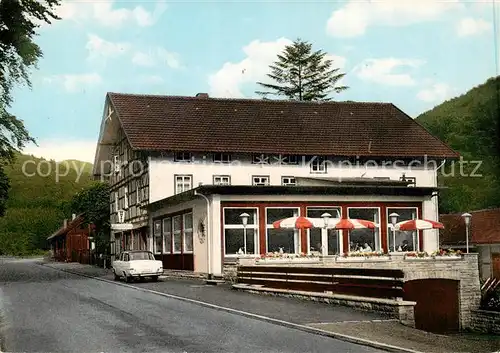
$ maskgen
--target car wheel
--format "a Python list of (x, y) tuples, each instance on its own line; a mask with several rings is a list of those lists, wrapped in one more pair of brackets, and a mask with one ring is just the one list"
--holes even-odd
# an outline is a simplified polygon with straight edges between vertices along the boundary
[(157, 282), (159, 277), (160, 276), (152, 276), (151, 278), (153, 282)]
[(120, 280), (120, 276), (117, 275), (114, 269), (113, 270), (114, 280), (116, 281)]

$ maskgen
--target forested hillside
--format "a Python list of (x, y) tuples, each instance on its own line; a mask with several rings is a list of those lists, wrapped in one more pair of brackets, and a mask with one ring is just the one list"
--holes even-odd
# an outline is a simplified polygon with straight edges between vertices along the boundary
[(28, 254), (46, 246), (46, 238), (61, 226), (64, 218), (69, 218), (68, 202), (76, 192), (89, 185), (91, 180), (90, 176), (91, 164), (78, 161), (67, 161), (58, 163), (25, 155), (17, 155), (15, 163), (4, 169), (10, 180), (11, 186), (6, 215), (0, 218), (0, 253), (16, 255)]
[(441, 213), (457, 212), (494, 207), (500, 207), (500, 123), (500, 75), (474, 88), (460, 96), (445, 102), (431, 110), (419, 116), (416, 120), (454, 149), (462, 154), (463, 158), (467, 163), (463, 164), (464, 173), (460, 173), (460, 166), (458, 161), (453, 164), (448, 163), (439, 178), (440, 184), (450, 188), (441, 193)]

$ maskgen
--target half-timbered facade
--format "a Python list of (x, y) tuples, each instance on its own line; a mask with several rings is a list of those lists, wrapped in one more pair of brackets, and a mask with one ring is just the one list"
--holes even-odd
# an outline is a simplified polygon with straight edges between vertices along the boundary
[[(193, 97), (157, 96), (108, 93), (94, 167), (95, 176), (109, 181), (111, 188), (111, 219), (115, 249), (147, 247), (164, 261), (164, 267), (220, 274), (225, 258), (241, 255), (242, 249), (253, 256), (282, 248), (291, 253), (307, 253), (320, 249), (324, 256), (350, 251), (353, 243), (367, 244), (373, 250), (388, 251), (396, 247), (388, 229), (388, 212), (399, 212), (401, 220), (416, 218), (438, 219), (437, 172), (445, 160), (457, 158), (458, 154), (433, 136), (412, 119), (392, 104), (379, 103), (331, 102), (322, 103), (239, 99), (214, 99), (203, 93)], [(320, 230), (276, 232), (272, 230), (269, 221), (277, 217), (300, 216), (318, 217), (327, 208), (333, 216), (368, 219), (378, 224), (372, 233), (354, 232), (348, 235)], [(398, 242), (405, 236), (413, 248), (430, 250), (437, 247), (437, 232), (430, 231), (425, 234), (400, 234)], [(244, 229), (230, 209), (248, 213), (253, 223)]]

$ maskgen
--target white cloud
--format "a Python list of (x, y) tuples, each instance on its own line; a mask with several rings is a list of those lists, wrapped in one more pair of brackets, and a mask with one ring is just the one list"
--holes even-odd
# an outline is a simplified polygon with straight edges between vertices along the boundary
[(160, 47), (156, 47), (158, 48), (153, 49), (148, 52), (138, 51), (133, 55), (132, 59), (132, 63), (139, 66), (147, 66), (151, 67), (153, 66), (164, 65), (174, 69), (179, 69), (181, 66), (180, 58), (179, 54), (172, 52)]
[(458, 0), (421, 0), (417, 1), (413, 0), (385, 0), (381, 1), (361, 0), (352, 0), (339, 9), (334, 11), (327, 22), (326, 31), (329, 35), (336, 37), (353, 37), (365, 34), (368, 27), (380, 25), (389, 26), (403, 26), (426, 21), (431, 21), (440, 19), (445, 14), (449, 14), (451, 10), (463, 9), (463, 4)]
[(488, 31), (492, 29), (492, 24), (484, 19), (476, 19), (471, 17), (467, 17), (459, 21), (457, 25), (457, 34), (462, 37), (480, 34)]
[(136, 6), (133, 8), (114, 8), (114, 0), (81, 0), (77, 1), (71, 0), (64, 0), (55, 12), (64, 20), (71, 20), (81, 24), (87, 22), (94, 22), (100, 25), (110, 27), (119, 27), (125, 24), (134, 24), (143, 27), (154, 25), (165, 11), (167, 7), (165, 1), (161, 0), (156, 2), (155, 8), (151, 11), (146, 10), (143, 6)]
[[(242, 48), (246, 56), (243, 60), (235, 63), (231, 62), (224, 63), (221, 69), (209, 76), (210, 94), (216, 97), (244, 97), (241, 88), (244, 84), (253, 83), (260, 81), (265, 82), (269, 71), (269, 65), (276, 61), (276, 55), (284, 50), (285, 46), (289, 45), (293, 42), (286, 38), (280, 38), (275, 41), (263, 42), (255, 40)], [(328, 55), (328, 59), (334, 59), (334, 65), (337, 67), (344, 67), (346, 59), (340, 56)]]
[(419, 67), (425, 63), (424, 61), (415, 59), (382, 58), (379, 59), (367, 59), (356, 67), (353, 71), (360, 79), (386, 85), (399, 86), (412, 86), (416, 83), (411, 74), (407, 72), (394, 72), (401, 67), (408, 69), (414, 69)]
[(86, 87), (97, 85), (101, 83), (102, 79), (100, 75), (96, 73), (89, 73), (85, 74), (74, 74), (56, 75), (50, 76), (45, 78), (44, 81), (50, 84), (54, 83), (62, 85), (66, 91), (73, 93), (85, 90)]
[(105, 59), (109, 57), (115, 57), (123, 54), (129, 51), (131, 47), (130, 43), (123, 42), (113, 42), (107, 41), (98, 36), (93, 34), (88, 34), (88, 40), (86, 46), (88, 53), (88, 60), (101, 60)]
[(427, 102), (442, 102), (456, 94), (456, 90), (449, 85), (445, 83), (434, 83), (428, 87), (419, 91), (417, 94), (417, 99)]
[(31, 144), (23, 150), (23, 154), (30, 154), (36, 157), (42, 157), (46, 159), (52, 159), (56, 161), (60, 161), (70, 159), (74, 159), (91, 163), (94, 163), (94, 158), (96, 146), (96, 140), (80, 140), (58, 139), (53, 139), (51, 140), (42, 140), (37, 142), (38, 146)]

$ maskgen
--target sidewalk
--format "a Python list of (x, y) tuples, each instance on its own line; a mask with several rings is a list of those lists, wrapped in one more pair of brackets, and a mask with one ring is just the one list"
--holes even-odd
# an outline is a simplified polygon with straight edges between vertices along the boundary
[[(466, 334), (454, 335), (439, 335), (426, 332), (404, 326), (379, 314), (357, 310), (352, 308), (296, 299), (253, 294), (234, 290), (227, 284), (217, 286), (204, 284), (204, 282), (196, 279), (179, 279), (168, 277), (157, 282), (131, 283), (135, 286), (177, 296), (196, 300), (219, 306), (233, 309), (319, 329), (337, 334), (350, 336), (369, 341), (374, 341), (409, 350), (432, 353), (463, 352), (488, 353), (500, 350), (500, 336)], [(74, 263), (45, 263), (46, 266), (85, 275), (112, 280), (113, 276), (110, 270)]]

